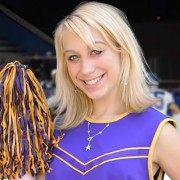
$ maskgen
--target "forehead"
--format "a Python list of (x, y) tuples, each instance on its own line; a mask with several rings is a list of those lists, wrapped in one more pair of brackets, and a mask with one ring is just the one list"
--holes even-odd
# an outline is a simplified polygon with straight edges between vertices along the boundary
[(92, 28), (91, 28), (89, 33), (87, 34), (79, 33), (71, 31), (67, 29), (65, 32), (64, 30), (62, 42), (63, 44), (63, 49), (66, 50), (66, 49), (71, 47), (75, 47), (79, 45), (82, 45), (87, 46), (92, 48), (97, 46), (96, 45), (100, 43), (105, 44), (105, 40), (103, 36), (102, 36), (100, 32)]

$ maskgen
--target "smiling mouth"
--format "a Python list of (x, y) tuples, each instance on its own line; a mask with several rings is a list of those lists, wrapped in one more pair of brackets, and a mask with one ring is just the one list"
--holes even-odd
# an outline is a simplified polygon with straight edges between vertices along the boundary
[(93, 85), (100, 81), (104, 75), (102, 75), (94, 79), (90, 80), (83, 81), (85, 82), (85, 84), (89, 85)]

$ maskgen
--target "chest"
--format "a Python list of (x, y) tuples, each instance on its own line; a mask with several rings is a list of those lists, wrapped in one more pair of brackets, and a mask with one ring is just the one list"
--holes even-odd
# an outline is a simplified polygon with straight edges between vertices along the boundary
[[(66, 131), (63, 139), (59, 142), (59, 146), (55, 148), (54, 152), (54, 156), (51, 163), (51, 168), (53, 169), (51, 173), (51, 179), (53, 175), (55, 180), (56, 176), (57, 177), (64, 179), (72, 178), (76, 180), (84, 179), (86, 180), (95, 179), (99, 179), (108, 180), (112, 179), (115, 180), (120, 178), (120, 176), (122, 180), (130, 179), (135, 180), (141, 180), (138, 178), (142, 177), (143, 180), (149, 179), (148, 170), (148, 156), (151, 143), (152, 139), (152, 135), (147, 131), (146, 127), (138, 123), (128, 123), (128, 121), (123, 122), (111, 123), (107, 129), (105, 124), (91, 124), (88, 129), (88, 122), (85, 121), (84, 123), (70, 131)], [(89, 136), (93, 137), (90, 143), (90, 148), (88, 151), (86, 148), (89, 142), (87, 139)], [(90, 129), (90, 135), (87, 133)], [(98, 134), (101, 130), (103, 132)]]

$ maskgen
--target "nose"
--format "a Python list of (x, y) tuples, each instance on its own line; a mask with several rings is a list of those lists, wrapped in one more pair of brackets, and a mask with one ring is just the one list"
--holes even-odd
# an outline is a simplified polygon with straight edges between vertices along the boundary
[(96, 67), (95, 66), (95, 62), (90, 58), (83, 58), (85, 59), (81, 59), (81, 73), (84, 74), (90, 74), (94, 72)]

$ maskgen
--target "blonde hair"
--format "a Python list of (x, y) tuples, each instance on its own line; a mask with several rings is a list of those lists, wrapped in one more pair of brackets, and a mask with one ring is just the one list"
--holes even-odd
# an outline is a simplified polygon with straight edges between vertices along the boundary
[(117, 8), (107, 4), (98, 2), (86, 2), (81, 4), (69, 15), (62, 20), (58, 25), (55, 31), (55, 42), (57, 61), (57, 91), (56, 95), (60, 101), (60, 103), (57, 109), (58, 114), (64, 112), (59, 128), (65, 129), (74, 127), (81, 123), (84, 119), (84, 118), (92, 113), (92, 101), (79, 89), (75, 93), (75, 86), (71, 80), (68, 73), (66, 61), (64, 60), (63, 47), (62, 40), (63, 42), (63, 31), (69, 30), (78, 35), (89, 47), (94, 47), (94, 41), (90, 29), (93, 28), (99, 31), (111, 48), (120, 53), (121, 65), (122, 70), (119, 75), (120, 87), (122, 90), (122, 101), (127, 111), (140, 112), (155, 103), (155, 101), (150, 94), (147, 82), (152, 81), (146, 69), (147, 65), (141, 49), (129, 25), (125, 15), (122, 11)]

